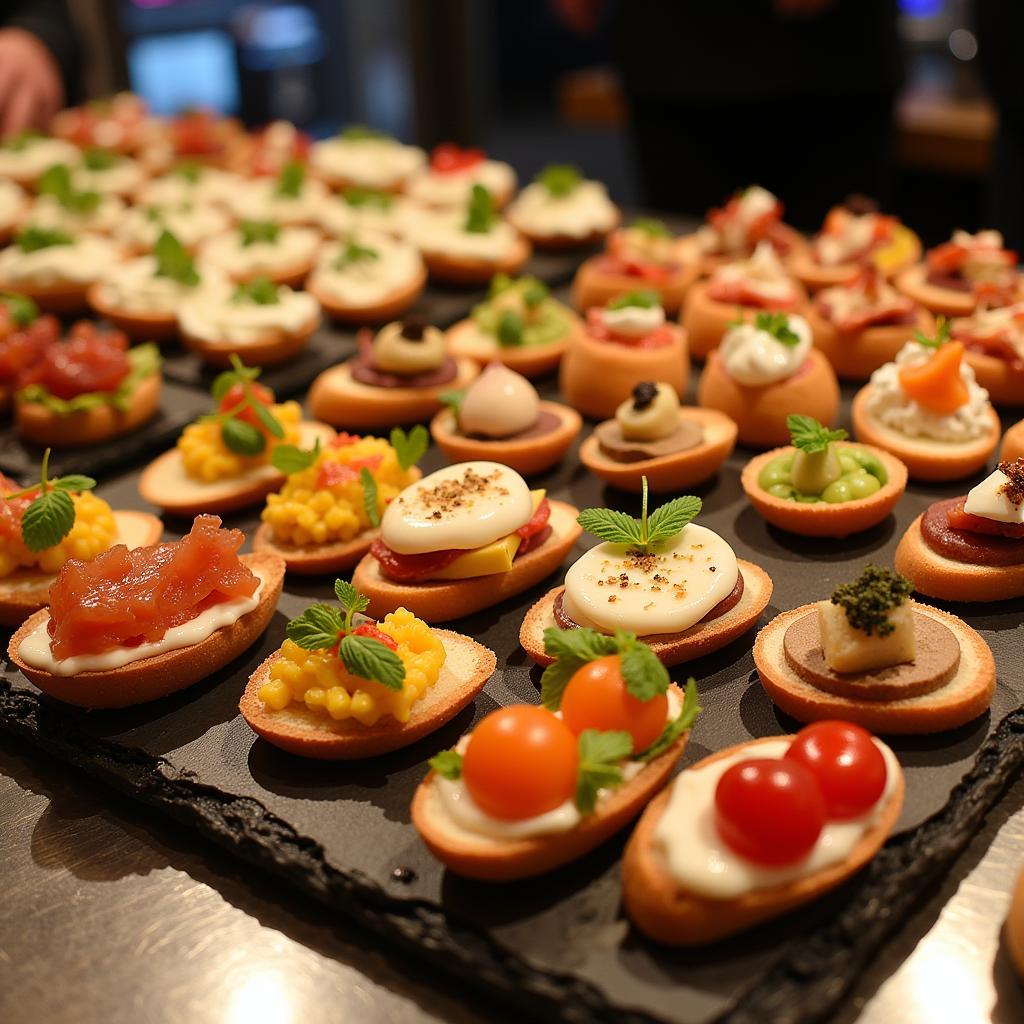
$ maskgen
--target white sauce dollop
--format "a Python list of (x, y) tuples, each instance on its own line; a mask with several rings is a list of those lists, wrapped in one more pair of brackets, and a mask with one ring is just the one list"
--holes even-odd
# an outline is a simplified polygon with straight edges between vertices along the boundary
[(426, 163), (425, 152), (417, 147), (404, 145), (391, 138), (369, 139), (346, 139), (339, 136), (314, 143), (310, 153), (310, 166), (330, 177), (343, 180), (359, 187), (385, 190), (397, 188), (415, 171)]
[(354, 233), (351, 239), (360, 246), (373, 250), (377, 257), (351, 261), (339, 268), (335, 264), (346, 246), (346, 241), (328, 243), (321, 249), (308, 284), (316, 290), (321, 291), (342, 305), (354, 307), (371, 306), (409, 287), (422, 273), (423, 263), (418, 251), (412, 246), (381, 233), (367, 230)]
[(266, 274), (271, 275), (310, 263), (314, 258), (321, 242), (321, 236), (316, 229), (298, 227), (281, 227), (276, 241), (258, 241), (248, 245), (243, 245), (241, 233), (233, 231), (210, 238), (202, 244), (200, 251), (202, 258), (232, 277), (249, 277)]
[(749, 322), (729, 328), (721, 343), (719, 353), (726, 372), (741, 384), (752, 387), (763, 387), (789, 378), (804, 365), (812, 345), (812, 333), (804, 317), (792, 315), (788, 317), (789, 326), (799, 339), (794, 345), (784, 344), (767, 331), (760, 330)]
[(535, 182), (525, 187), (508, 208), (508, 219), (518, 228), (528, 234), (541, 237), (565, 236), (571, 238), (584, 238), (592, 234), (609, 232), (619, 219), (618, 209), (610, 199), (604, 185), (598, 181), (585, 180), (565, 195), (554, 195), (541, 183)]
[(269, 304), (260, 304), (248, 301), (233, 301), (231, 286), (223, 287), (213, 284), (202, 288), (180, 306), (178, 312), (179, 324), (183, 332), (194, 337), (211, 342), (229, 342), (240, 345), (256, 343), (265, 339), (268, 333), (281, 331), (293, 334), (319, 323), (320, 307), (313, 295), (283, 286), (278, 289), (278, 302)]
[(71, 244), (50, 246), (30, 252), (24, 252), (15, 243), (0, 252), (0, 280), (13, 284), (20, 283), (43, 286), (62, 283), (87, 284), (95, 280), (108, 269), (122, 260), (121, 248), (104, 236), (83, 234), (74, 239)]
[(608, 330), (622, 336), (639, 338), (647, 336), (664, 325), (666, 319), (663, 307), (659, 305), (648, 307), (636, 305), (631, 305), (616, 309), (605, 308), (601, 312), (601, 318)]
[(516, 174), (508, 163), (486, 159), (466, 169), (447, 172), (438, 172), (427, 166), (415, 172), (406, 183), (405, 193), (413, 200), (435, 208), (464, 207), (469, 199), (474, 185), (481, 184), (496, 197), (508, 196), (516, 187)]

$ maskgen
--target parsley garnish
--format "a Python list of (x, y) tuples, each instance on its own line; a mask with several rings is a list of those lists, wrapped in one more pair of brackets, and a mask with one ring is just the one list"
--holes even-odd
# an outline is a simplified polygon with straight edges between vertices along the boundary
[(56, 164), (47, 169), (40, 177), (37, 186), (37, 192), (41, 195), (52, 195), (61, 206), (76, 213), (85, 214), (91, 213), (98, 207), (101, 200), (100, 193), (93, 191), (78, 191), (73, 186), (70, 169), (65, 164)]
[(111, 169), (119, 163), (121, 159), (120, 155), (114, 151), (99, 147), (91, 147), (83, 150), (83, 164), (89, 171), (103, 171)]
[(155, 244), (153, 252), (156, 262), (155, 276), (168, 278), (190, 287), (197, 286), (201, 280), (191, 256), (175, 235), (165, 228), (160, 234)]
[(232, 302), (249, 302), (259, 305), (271, 305), (279, 302), (279, 287), (267, 277), (257, 277), (250, 281), (241, 283), (236, 286), (231, 298)]
[(581, 813), (588, 814), (594, 811), (600, 789), (616, 788), (623, 783), (623, 775), (618, 763), (632, 755), (632, 737), (628, 731), (611, 731), (601, 732), (592, 728), (582, 731), (578, 739), (579, 758), (575, 805)]
[(515, 310), (505, 310), (501, 315), (497, 326), (496, 337), (500, 347), (517, 347), (523, 345), (524, 335), (524, 323), (522, 315)]
[(301, 162), (296, 160), (289, 160), (282, 168), (277, 179), (275, 190), (276, 195), (287, 198), (299, 198), (304, 184), (306, 173), (305, 165)]
[(18, 328), (23, 328), (32, 324), (37, 318), (39, 314), (38, 306), (31, 298), (17, 293), (7, 292), (0, 292), (0, 304), (6, 307), (8, 317)]
[(636, 290), (615, 298), (606, 304), (606, 309), (613, 311), (631, 307), (636, 307), (648, 309), (658, 307), (661, 303), (661, 297), (658, 292), (651, 290)]
[(242, 246), (246, 247), (259, 243), (268, 243), (273, 244), (277, 242), (280, 231), (280, 225), (274, 221), (247, 220), (240, 220), (238, 228)]
[(314, 465), (321, 452), (321, 444), (318, 436), (312, 449), (304, 450), (292, 445), (279, 445), (274, 448), (271, 454), (271, 464), (280, 472), (286, 475), (290, 475), (307, 469)]
[(363, 502), (368, 521), (371, 527), (376, 528), (380, 526), (380, 515), (378, 505), (378, 490), (376, 482), (368, 467), (362, 466), (359, 472), (359, 477), (363, 493)]
[(936, 319), (936, 328), (935, 335), (930, 337), (919, 330), (914, 331), (913, 340), (926, 348), (937, 349), (950, 340), (951, 332), (951, 325), (945, 316), (939, 315)]
[(760, 311), (756, 314), (754, 324), (756, 329), (767, 333), (784, 345), (790, 348), (800, 343), (800, 336), (789, 327), (789, 318), (785, 313), (777, 312)]
[(400, 427), (394, 427), (390, 434), (389, 440), (392, 447), (395, 451), (397, 460), (401, 469), (406, 470), (415, 464), (426, 451), (429, 445), (429, 435), (425, 427), (421, 424), (417, 424), (407, 433)]
[(543, 186), (552, 196), (563, 197), (568, 195), (577, 188), (582, 179), (579, 169), (571, 165), (548, 165), (537, 176), (535, 180)]
[(20, 231), (16, 237), (15, 243), (23, 252), (30, 253), (49, 247), (73, 244), (73, 239), (71, 235), (61, 230), (34, 226), (29, 226)]
[(380, 191), (355, 187), (350, 187), (343, 190), (342, 197), (349, 206), (359, 208), (369, 206), (377, 207), (385, 211), (390, 209), (394, 198), (391, 194)]
[(469, 233), (485, 234), (489, 232), (497, 220), (497, 214), (493, 198), (489, 190), (481, 184), (474, 184), (467, 208), (464, 230)]
[(831, 442), (845, 440), (849, 434), (843, 429), (829, 429), (813, 418), (805, 415), (797, 414), (791, 414), (787, 417), (786, 424), (790, 434), (793, 446), (809, 454), (824, 452)]
[(550, 295), (550, 290), (547, 284), (533, 277), (525, 277), (520, 279), (519, 285), (522, 289), (523, 301), (528, 309), (537, 309)]
[(634, 756), (640, 762), (650, 762), (665, 752), (685, 732), (691, 728), (697, 716), (702, 710), (698, 703), (698, 694), (694, 678), (690, 677), (686, 683), (684, 700), (679, 715), (665, 726), (661, 734), (648, 749)]
[(350, 124), (339, 133), (339, 137), (348, 141), (361, 141), (377, 139), (381, 140), (391, 138), (387, 134), (371, 128), (363, 124)]
[(631, 229), (641, 232), (653, 238), (671, 238), (671, 233), (665, 224), (660, 220), (653, 218), (641, 217), (635, 219), (630, 225)]
[(461, 777), (463, 756), (454, 750), (444, 750), (428, 760), (428, 766), (439, 775), (449, 780), (455, 781)]
[(356, 263), (371, 262), (379, 259), (379, 253), (376, 249), (362, 245), (351, 237), (342, 247), (333, 265), (335, 269), (341, 271)]
[(645, 475), (642, 479), (642, 512), (639, 520), (617, 510), (596, 508), (582, 510), (577, 518), (584, 530), (609, 543), (624, 544), (646, 552), (655, 544), (672, 538), (682, 531), (688, 523), (700, 513), (703, 501), (697, 496), (681, 496), (657, 508), (648, 519), (647, 513), (648, 495), (647, 479)]
[(222, 441), (229, 450), (237, 454), (249, 457), (259, 455), (265, 450), (267, 442), (265, 433), (239, 416), (247, 410), (253, 413), (267, 433), (277, 439), (283, 439), (285, 435), (284, 429), (267, 407), (256, 398), (251, 386), (261, 372), (258, 368), (245, 366), (236, 354), (231, 354), (232, 369), (218, 374), (210, 391), (217, 402), (221, 402), (234, 386), (239, 385), (242, 391), (241, 399), (227, 409), (210, 415), (205, 419), (220, 423)]
[(888, 618), (888, 611), (902, 604), (914, 589), (913, 582), (889, 569), (868, 564), (855, 582), (837, 586), (831, 597), (831, 602), (842, 607), (851, 626), (870, 636), (876, 634), (881, 638), (891, 634), (895, 628)]

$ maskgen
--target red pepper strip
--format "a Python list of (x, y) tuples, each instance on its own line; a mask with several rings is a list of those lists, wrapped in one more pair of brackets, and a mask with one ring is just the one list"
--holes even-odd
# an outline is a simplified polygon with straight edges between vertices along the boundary
[(342, 464), (330, 461), (322, 462), (320, 466), (317, 483), (318, 488), (325, 489), (335, 485), (350, 483), (359, 478), (361, 468), (367, 468), (372, 472), (378, 469), (383, 459), (383, 455), (373, 455), (365, 458), (352, 460), (349, 464)]
[(546, 526), (549, 520), (551, 511), (548, 499), (544, 498), (538, 505), (529, 521), (514, 532), (519, 536), (525, 539), (530, 537), (537, 533)]
[(382, 572), (386, 577), (401, 582), (413, 582), (425, 579), (434, 573), (448, 566), (467, 551), (459, 549), (448, 549), (440, 551), (417, 554), (398, 554), (378, 539), (372, 544), (370, 553), (378, 560)]

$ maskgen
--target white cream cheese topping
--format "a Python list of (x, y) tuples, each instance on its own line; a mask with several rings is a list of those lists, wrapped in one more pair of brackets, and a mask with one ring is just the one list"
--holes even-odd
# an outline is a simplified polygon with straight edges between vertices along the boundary
[(104, 195), (94, 209), (87, 212), (79, 212), (64, 206), (52, 195), (40, 195), (32, 202), (24, 221), (24, 226), (31, 226), (62, 230), (73, 234), (83, 231), (88, 231), (106, 234), (111, 232), (125, 214), (126, 208), (124, 202), (117, 195)]
[(24, 252), (16, 245), (12, 245), (0, 252), (0, 280), (14, 284), (19, 283), (43, 286), (64, 283), (87, 284), (95, 280), (115, 264), (121, 261), (122, 251), (114, 242), (103, 236), (83, 234), (74, 239), (71, 244), (50, 246), (30, 252)]
[(648, 307), (636, 305), (631, 305), (616, 309), (605, 308), (601, 312), (601, 319), (608, 330), (622, 336), (637, 338), (645, 337), (663, 326), (666, 321), (664, 309), (659, 305)]
[(725, 369), (732, 378), (745, 386), (756, 387), (767, 386), (789, 378), (803, 366), (812, 346), (812, 333), (804, 317), (792, 315), (788, 317), (789, 327), (799, 339), (794, 345), (784, 344), (766, 330), (758, 329), (754, 324), (746, 323), (731, 327), (724, 336), (719, 349), (719, 354)]
[(24, 191), (13, 181), (0, 178), (0, 230), (7, 230), (14, 226), (21, 218), (28, 204), (28, 199)]
[(283, 332), (295, 334), (320, 321), (320, 306), (312, 295), (283, 286), (278, 288), (278, 302), (266, 304), (232, 300), (232, 288), (213, 284), (201, 288), (178, 308), (178, 317), (181, 330), (190, 336), (212, 342), (229, 342), (243, 346), (263, 341), (269, 333)]
[(210, 267), (196, 266), (201, 278), (200, 285), (190, 286), (169, 277), (156, 275), (157, 263), (155, 257), (146, 255), (109, 268), (101, 279), (102, 301), (118, 311), (129, 312), (176, 315), (180, 305), (194, 296), (199, 289), (216, 285), (223, 289), (228, 287), (227, 282), (219, 272)]
[(229, 207), (238, 219), (267, 220), (290, 226), (317, 223), (320, 207), (329, 200), (330, 194), (324, 183), (308, 177), (303, 183), (297, 196), (282, 195), (278, 191), (278, 182), (276, 177), (263, 177), (246, 183), (228, 198)]
[(435, 208), (454, 207), (463, 208), (469, 200), (474, 185), (479, 184), (487, 188), (492, 195), (499, 198), (510, 195), (516, 185), (516, 174), (510, 165), (500, 161), (486, 159), (473, 166), (462, 170), (439, 172), (425, 166), (411, 175), (406, 185), (406, 194), (413, 200)]
[(346, 262), (340, 267), (336, 265), (340, 255), (346, 250), (347, 240), (329, 243), (322, 247), (308, 285), (335, 300), (338, 304), (355, 308), (372, 306), (410, 287), (423, 274), (423, 261), (417, 249), (380, 232), (362, 231), (353, 234), (352, 241), (359, 246), (372, 251), (376, 256), (357, 259)]
[(508, 222), (498, 219), (487, 232), (472, 232), (465, 230), (466, 214), (462, 209), (456, 212), (426, 213), (411, 226), (409, 240), (423, 252), (497, 263), (509, 257), (517, 246), (519, 234)]
[(296, 227), (281, 227), (276, 242), (259, 241), (244, 246), (239, 232), (233, 231), (210, 238), (202, 244), (200, 253), (203, 258), (232, 277), (251, 277), (264, 274), (272, 276), (312, 262), (321, 243), (321, 237), (318, 231), (310, 228)]
[(6, 177), (21, 181), (31, 180), (39, 177), (52, 166), (57, 164), (74, 165), (79, 159), (79, 150), (74, 145), (61, 139), (40, 137), (29, 140), (21, 149), (13, 149), (0, 146), (0, 177)]
[(224, 232), (231, 226), (228, 216), (220, 207), (207, 203), (184, 202), (176, 206), (154, 207), (159, 212), (151, 217), (149, 208), (137, 207), (129, 208), (113, 229), (112, 236), (134, 250), (141, 251), (152, 249), (163, 230), (169, 230), (186, 248), (192, 248), (207, 239)]
[(565, 195), (554, 195), (541, 183), (535, 182), (526, 186), (508, 208), (508, 219), (526, 234), (541, 237), (565, 236), (571, 238), (584, 238), (596, 233), (605, 233), (613, 229), (620, 217), (617, 208), (610, 199), (604, 185), (598, 181), (585, 180)]
[(426, 153), (417, 147), (404, 145), (393, 139), (348, 139), (336, 137), (317, 142), (311, 147), (310, 162), (312, 167), (331, 178), (339, 179), (360, 187), (385, 190), (397, 188), (426, 162)]

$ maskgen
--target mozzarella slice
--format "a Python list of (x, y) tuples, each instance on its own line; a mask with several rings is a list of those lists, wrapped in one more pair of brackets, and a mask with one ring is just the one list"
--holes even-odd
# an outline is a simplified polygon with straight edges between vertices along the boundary
[(563, 601), (566, 613), (577, 623), (609, 634), (620, 628), (642, 636), (683, 631), (694, 625), (734, 590), (739, 572), (735, 555), (728, 543), (710, 529), (691, 523), (677, 536), (654, 547), (646, 556), (624, 545), (603, 543), (584, 554), (566, 573)]
[(533, 514), (533, 502), (530, 490), (524, 479), (512, 469), (491, 461), (474, 461), (448, 466), (429, 475), (407, 488), (392, 501), (381, 519), (381, 538), (386, 545), (399, 554), (415, 554), (452, 549), (468, 550), (483, 547), (513, 532), (528, 522)]
[(1012, 524), (1024, 524), (1024, 504), (1015, 504), (1005, 491), (1010, 479), (998, 469), (970, 490), (964, 505), (965, 512), (995, 521)]

